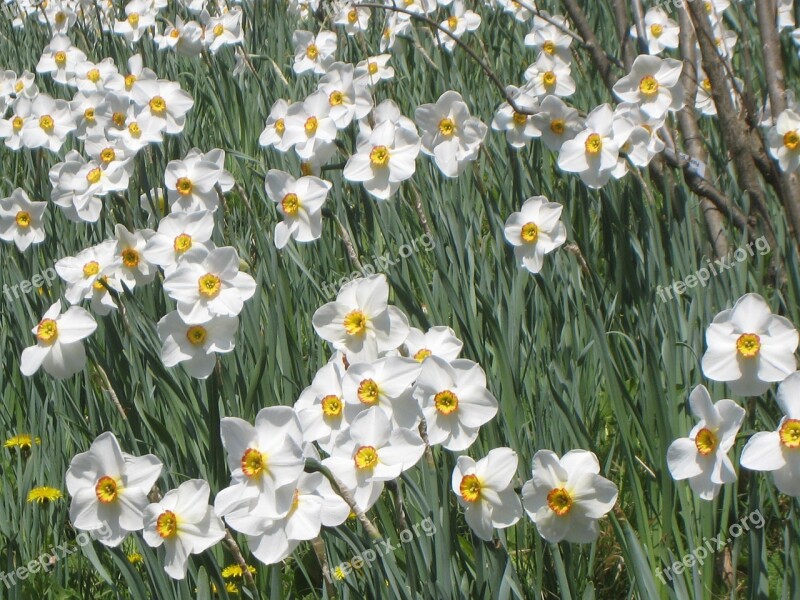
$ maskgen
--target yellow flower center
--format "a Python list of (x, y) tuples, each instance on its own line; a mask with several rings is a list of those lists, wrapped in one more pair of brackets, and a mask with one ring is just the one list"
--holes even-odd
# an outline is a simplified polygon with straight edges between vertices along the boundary
[(56, 321), (52, 319), (47, 318), (44, 319), (38, 324), (36, 336), (39, 341), (46, 345), (49, 345), (55, 342), (58, 337), (58, 327)]
[(342, 104), (344, 100), (344, 96), (341, 91), (333, 91), (329, 96), (329, 102), (331, 106), (337, 106)]
[(736, 345), (738, 354), (745, 358), (751, 358), (755, 356), (759, 353), (761, 345), (759, 336), (751, 333), (741, 335), (737, 340)]
[(99, 272), (99, 265), (97, 261), (90, 261), (85, 263), (82, 270), (84, 278), (89, 278), (95, 275)]
[(327, 395), (322, 399), (321, 404), (323, 414), (328, 417), (338, 417), (342, 414), (343, 406), (340, 398), (335, 395)]
[(800, 448), (800, 420), (792, 419), (787, 419), (781, 427), (779, 432), (781, 444), (785, 447), (792, 449)]
[(375, 448), (371, 446), (361, 446), (355, 454), (354, 461), (357, 469), (362, 470), (372, 469), (378, 464), (378, 454)]
[(702, 82), (701, 85), (702, 87), (705, 91), (710, 93), (712, 88), (711, 83), (709, 78), (705, 78)]
[(193, 183), (189, 178), (185, 177), (179, 177), (176, 183), (176, 189), (181, 196), (186, 196), (192, 193), (193, 189)]
[(107, 164), (115, 160), (116, 156), (114, 149), (110, 148), (105, 148), (100, 154), (100, 158), (103, 163)]
[(15, 88), (14, 88), (16, 93), (20, 93), (24, 88), (24, 81), (22, 80), (18, 80), (15, 84)]
[(156, 529), (160, 536), (165, 539), (175, 536), (177, 534), (178, 526), (178, 521), (176, 515), (171, 511), (165, 511), (157, 518)]
[(257, 478), (264, 474), (268, 471), (267, 464), (267, 457), (261, 452), (252, 448), (248, 448), (245, 452), (241, 460), (241, 467), (243, 472), (247, 477), (252, 479)]
[(571, 494), (564, 488), (554, 488), (547, 494), (547, 502), (550, 509), (558, 516), (564, 516), (569, 512), (573, 504), (573, 499)]
[(92, 184), (96, 184), (100, 180), (101, 176), (101, 170), (99, 167), (95, 167), (88, 172), (86, 176), (87, 181)]
[(56, 13), (54, 20), (56, 24), (60, 26), (64, 24), (67, 18), (66, 14), (62, 11), (60, 11)]
[(125, 249), (121, 252), (122, 261), (125, 266), (129, 268), (133, 268), (137, 267), (140, 261), (140, 253), (134, 248), (130, 247)]
[(304, 128), (307, 135), (313, 135), (317, 131), (318, 127), (318, 120), (315, 116), (311, 116), (305, 121)]
[(182, 233), (175, 238), (173, 246), (175, 251), (180, 254), (184, 253), (192, 247), (192, 237), (186, 233)]
[(366, 332), (368, 320), (364, 312), (357, 309), (348, 313), (344, 318), (343, 323), (345, 330), (348, 335), (362, 335)]
[(414, 354), (413, 358), (419, 362), (423, 362), (426, 358), (432, 355), (432, 353), (428, 348), (424, 348), (419, 350)]
[(137, 122), (133, 122), (128, 125), (128, 130), (130, 134), (133, 138), (139, 138), (141, 135), (141, 131), (140, 127)]
[(459, 489), (462, 498), (468, 502), (476, 502), (480, 500), (482, 493), (482, 486), (481, 482), (477, 476), (473, 474), (469, 474), (462, 477)]
[(219, 277), (211, 273), (207, 273), (198, 279), (198, 288), (200, 295), (209, 298), (215, 298), (220, 293), (222, 285)]
[(97, 482), (95, 490), (98, 501), (104, 504), (109, 504), (117, 499), (120, 489), (117, 480), (108, 476), (102, 476)]
[(214, 35), (214, 36), (218, 37), (222, 35), (224, 33), (224, 29), (223, 25), (219, 24), (217, 24), (213, 29), (212, 31)]
[(100, 71), (95, 68), (90, 70), (87, 73), (87, 79), (93, 83), (97, 83), (100, 79)]
[(309, 59), (314, 60), (316, 59), (319, 53), (318, 49), (316, 45), (312, 43), (307, 47), (306, 51), (306, 55)]
[(123, 127), (125, 123), (126, 119), (125, 113), (119, 112), (115, 112), (112, 116), (112, 122), (119, 128)]
[(373, 75), (377, 73), (379, 68), (377, 63), (372, 62), (368, 62), (368, 70), (369, 74)]
[(281, 202), (281, 206), (284, 213), (289, 216), (293, 217), (297, 215), (301, 206), (300, 201), (298, 197), (295, 193), (290, 193), (285, 195)]
[(447, 20), (447, 24), (450, 31), (455, 31), (458, 25), (458, 18), (455, 16), (450, 16)]
[(18, 116), (15, 116), (12, 120), (12, 127), (15, 132), (19, 132), (22, 128), (24, 124), (24, 119)]
[(587, 139), (585, 143), (585, 149), (588, 154), (592, 155), (596, 155), (600, 153), (602, 149), (603, 145), (602, 139), (600, 135), (596, 133), (592, 133)]
[(180, 32), (178, 29), (174, 28), (170, 31), (170, 33), (169, 34), (171, 38), (176, 38), (180, 37)]
[(557, 81), (557, 75), (552, 71), (548, 71), (542, 74), (542, 81), (545, 86), (550, 87), (555, 85)]
[(131, 13), (127, 18), (128, 23), (133, 27), (137, 26), (139, 22), (139, 18), (140, 18), (138, 13)]
[(390, 158), (390, 152), (386, 146), (374, 146), (370, 153), (370, 161), (373, 166), (381, 167), (385, 167), (388, 163)]
[(188, 340), (191, 344), (196, 346), (201, 345), (205, 342), (207, 336), (207, 332), (206, 328), (200, 325), (194, 325), (189, 327), (187, 331), (186, 336)]
[(521, 233), (521, 239), (525, 242), (529, 244), (533, 244), (538, 240), (539, 230), (538, 226), (534, 222), (529, 222), (522, 226)]
[(434, 397), (434, 405), (438, 412), (445, 416), (449, 415), (457, 410), (459, 403), (457, 395), (449, 390), (438, 392)]
[(87, 108), (84, 112), (84, 116), (85, 120), (91, 123), (95, 123), (95, 109), (93, 108)]
[(546, 40), (542, 47), (543, 51), (547, 53), (548, 54), (552, 55), (555, 53), (556, 47), (555, 43), (551, 40)]
[(524, 125), (527, 123), (528, 117), (527, 115), (514, 111), (513, 116), (513, 121), (518, 125)]
[(640, 81), (639, 88), (642, 94), (649, 96), (655, 95), (659, 90), (659, 84), (655, 77), (651, 75), (647, 75)]
[(375, 381), (371, 379), (364, 379), (359, 385), (357, 393), (359, 400), (364, 404), (371, 406), (377, 404), (379, 397), (379, 387)]
[(16, 215), (15, 220), (17, 225), (21, 228), (29, 228), (31, 224), (31, 216), (29, 212), (25, 211), (19, 211)]
[(452, 136), (455, 132), (456, 127), (455, 122), (450, 117), (442, 119), (439, 123), (438, 128), (442, 135), (448, 137)]
[(663, 26), (660, 24), (651, 24), (650, 29), (651, 35), (656, 38), (658, 38), (662, 35), (663, 31)]
[(40, 128), (48, 132), (52, 131), (54, 127), (54, 122), (53, 118), (49, 115), (44, 115), (39, 118), (39, 124)]
[(126, 90), (129, 91), (131, 90), (137, 79), (136, 75), (130, 74), (125, 77), (125, 78), (124, 82)]
[(285, 123), (283, 118), (280, 118), (275, 121), (274, 125), (275, 129), (278, 134), (279, 135), (283, 135), (283, 134), (285, 130)]
[(695, 444), (699, 453), (704, 456), (705, 456), (715, 451), (718, 446), (718, 439), (714, 432), (707, 428), (702, 428), (697, 434), (695, 440)]
[(355, 9), (351, 9), (347, 14), (347, 18), (349, 23), (352, 24), (356, 23), (358, 16), (357, 12)]
[(800, 145), (800, 134), (795, 130), (786, 133), (783, 137), (783, 142), (785, 147), (792, 151), (797, 150)]
[(67, 59), (67, 54), (63, 51), (59, 51), (54, 54), (54, 59), (56, 63), (59, 67), (63, 67), (66, 63)]
[(108, 282), (107, 276), (100, 276), (92, 285), (93, 289), (98, 292), (105, 292)]
[(154, 96), (149, 102), (149, 107), (152, 113), (158, 116), (162, 116), (166, 112), (167, 106), (166, 102), (163, 97), (159, 96)]

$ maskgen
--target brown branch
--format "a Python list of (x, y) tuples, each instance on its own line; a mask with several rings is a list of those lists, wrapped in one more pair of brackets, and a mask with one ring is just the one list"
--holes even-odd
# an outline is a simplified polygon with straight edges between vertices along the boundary
[(593, 61), (607, 87), (611, 90), (618, 79), (612, 70), (612, 63), (604, 52), (600, 43), (595, 34), (592, 26), (589, 22), (584, 12), (578, 4), (577, 0), (561, 0), (564, 6), (582, 38), (584, 39), (586, 47), (590, 53)]

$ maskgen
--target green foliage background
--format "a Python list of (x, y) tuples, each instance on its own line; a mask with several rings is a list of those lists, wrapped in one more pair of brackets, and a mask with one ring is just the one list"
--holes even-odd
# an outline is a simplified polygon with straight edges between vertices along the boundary
[[(24, 501), (32, 486), (60, 487), (69, 461), (103, 431), (113, 430), (128, 453), (155, 453), (165, 462), (162, 491), (193, 477), (206, 478), (215, 493), (229, 483), (218, 428), (221, 415), (252, 419), (261, 407), (292, 404), (330, 352), (311, 328), (311, 314), (326, 301), (321, 286), (353, 271), (337, 221), (348, 232), (365, 263), (382, 254), (396, 259), (400, 247), (426, 233), (417, 202), (436, 241), (434, 250), (416, 253), (386, 269), (395, 302), (418, 328), (449, 324), (465, 342), (463, 355), (483, 365), (501, 409), (468, 452), (478, 458), (496, 446), (510, 446), (520, 455), (519, 484), (530, 477), (530, 459), (538, 449), (590, 449), (599, 456), (603, 473), (620, 487), (619, 501), (594, 545), (547, 544), (527, 517), (488, 544), (472, 537), (449, 487), (454, 455), (436, 448), (434, 469), (421, 462), (400, 480), (408, 524), (432, 517), (438, 532), (400, 545), (397, 506), (388, 490), (369, 515), (399, 550), (333, 585), (341, 598), (792, 598), (800, 587), (797, 502), (779, 495), (767, 475), (745, 472), (712, 503), (699, 501), (684, 483), (674, 484), (665, 465), (666, 447), (693, 426), (686, 399), (694, 385), (707, 384), (715, 400), (729, 395), (725, 386), (704, 380), (700, 365), (706, 325), (745, 292), (762, 293), (775, 311), (800, 324), (800, 278), (794, 244), (777, 201), (770, 195), (777, 244), (767, 256), (751, 258), (675, 300), (660, 301), (656, 289), (696, 272), (711, 254), (698, 202), (675, 171), (673, 184), (657, 190), (645, 171), (593, 192), (555, 167), (555, 157), (538, 141), (518, 153), (507, 146), (503, 135), (490, 130), (479, 160), (457, 180), (444, 179), (430, 159), (419, 155), (416, 174), (390, 202), (378, 203), (341, 178), (341, 167), (355, 142), (355, 125), (340, 136), (342, 150), (322, 176), (333, 182), (322, 240), (276, 252), (271, 235), (278, 216), (263, 190), (263, 177), (270, 167), (298, 173), (296, 157), (260, 148), (257, 141), (270, 106), (278, 98), (300, 100), (314, 88), (316, 79), (291, 73), (293, 29), (319, 30), (318, 22), (298, 23), (280, 1), (246, 3), (246, 49), (257, 72), (233, 76), (234, 54), (229, 47), (213, 57), (189, 59), (158, 51), (148, 39), (135, 46), (160, 77), (177, 81), (196, 98), (184, 134), (138, 156), (130, 193), (109, 200), (98, 224), (73, 225), (51, 204), (47, 214), (47, 241), (24, 254), (8, 243), (0, 247), (0, 284), (13, 285), (112, 235), (115, 222), (138, 228), (152, 225), (138, 207), (139, 194), (162, 183), (165, 164), (193, 147), (226, 149), (227, 164), (238, 184), (216, 216), (215, 243), (235, 246), (260, 286), (242, 314), (235, 351), (221, 358), (217, 374), (204, 383), (161, 365), (155, 322), (173, 307), (158, 282), (120, 298), (124, 309), (102, 319), (87, 345), (90, 367), (62, 383), (40, 373), (28, 379), (19, 374), (19, 357), (43, 311), (65, 291), (59, 280), (42, 291), (0, 302), (0, 343), (4, 364), (0, 381), (0, 438), (26, 432), (42, 439), (28, 455), (0, 448), (0, 571), (8, 572), (76, 536), (68, 521), (68, 499), (41, 508)], [(91, 545), (10, 590), (0, 585), (0, 598), (23, 600), (34, 598), (210, 598), (212, 585), (223, 588), (220, 569), (232, 560), (221, 548), (192, 559), (188, 579), (175, 583), (162, 572), (162, 557), (134, 536), (118, 551)], [(488, 124), (502, 97), (465, 53), (446, 54), (433, 46), (428, 29), (418, 25), (412, 38), (399, 40), (393, 52), (394, 81), (377, 87), (376, 101), (391, 97), (407, 116), (448, 89), (459, 90), (475, 114)], [(503, 235), (503, 221), (534, 194), (562, 203), (569, 245), (550, 255), (540, 276), (518, 269)], [(465, 39), (507, 84), (517, 84), (536, 53), (521, 42), (527, 30), (507, 15), (477, 6), (484, 24)], [(326, 598), (316, 557), (307, 543), (282, 565), (255, 567), (260, 598)], [(60, 160), (50, 153), (0, 150), (0, 194), (22, 186), (34, 199), (49, 199), (48, 168)], [(653, 574), (758, 508), (767, 524), (735, 539), (718, 557), (664, 585)], [(16, 31), (0, 8), (0, 68), (33, 70), (50, 35), (35, 24)], [(733, 62), (760, 97), (763, 85), (750, 2), (731, 8), (726, 25), (736, 30), (753, 63)], [(611, 99), (583, 51), (578, 50), (573, 71), (579, 89), (569, 102), (585, 112)], [(96, 34), (91, 23), (72, 32), (71, 39), (95, 61), (111, 55), (122, 70), (132, 51), (117, 37)], [(356, 522), (322, 534), (332, 566), (371, 546)], [(701, 122), (721, 188), (747, 210), (727, 161), (714, 119)], [(753, 431), (774, 428), (780, 415), (772, 392), (751, 402), (735, 456)], [(382, 18), (373, 10), (371, 33), (358, 42), (339, 33), (338, 59), (354, 63), (377, 51)], [(584, 7), (609, 53), (618, 53), (609, 0)], [(39, 87), (56, 97), (68, 98), (69, 91), (39, 76)], [(786, 37), (790, 87), (796, 81), (798, 62)], [(747, 244), (746, 233), (729, 229), (732, 249)], [(128, 415), (124, 421), (111, 402), (112, 389)], [(134, 550), (145, 558), (136, 566), (125, 558)], [(538, 7), (561, 13), (559, 2), (548, 1)]]

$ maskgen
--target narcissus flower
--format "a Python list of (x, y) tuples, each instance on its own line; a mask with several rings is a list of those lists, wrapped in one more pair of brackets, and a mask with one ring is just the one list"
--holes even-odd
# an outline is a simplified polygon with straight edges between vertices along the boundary
[(39, 323), (32, 331), (37, 340), (36, 345), (25, 348), (21, 354), (20, 369), (23, 375), (31, 376), (41, 367), (49, 374), (58, 379), (70, 377), (82, 369), (87, 361), (82, 340), (92, 334), (96, 328), (96, 321), (85, 309), (75, 306), (70, 307), (65, 313), (61, 315), (61, 303), (59, 299), (48, 309)]
[(420, 363), (413, 359), (394, 356), (390, 356), (366, 363), (352, 363), (343, 376), (342, 385), (342, 392), (345, 403), (345, 417), (348, 422), (352, 422), (358, 414), (373, 407), (379, 407), (398, 427), (413, 428), (417, 426), (422, 416), (418, 404), (411, 394), (412, 386), (420, 371)]
[(68, 36), (61, 34), (56, 34), (44, 49), (35, 71), (41, 74), (50, 73), (56, 83), (72, 84), (77, 66), (86, 60), (86, 55), (79, 49), (73, 46)]
[(378, 499), (384, 487), (384, 482), (394, 480), (417, 463), (424, 453), (425, 445), (417, 431), (400, 427), (393, 427), (388, 417), (379, 407), (373, 407), (359, 414), (352, 422), (349, 428), (337, 438), (330, 457), (324, 460), (323, 464), (331, 470), (353, 494), (356, 503), (364, 512), (372, 507)]
[(693, 390), (689, 399), (692, 413), (701, 420), (690, 432), (689, 437), (676, 440), (670, 445), (667, 455), (667, 461), (670, 472), (675, 480), (689, 479), (690, 487), (704, 500), (713, 500), (723, 485), (736, 481), (735, 469), (728, 456), (745, 415), (745, 410), (732, 400), (726, 399), (713, 403), (706, 388), (700, 385)]
[(541, 52), (559, 58), (563, 63), (570, 64), (572, 59), (570, 48), (573, 38), (568, 34), (569, 28), (568, 20), (563, 15), (553, 15), (547, 20), (537, 15), (533, 18), (533, 30), (525, 36), (524, 41), (525, 46), (532, 46)]
[(283, 248), (291, 238), (302, 243), (320, 239), (322, 227), (322, 207), (332, 186), (329, 182), (313, 176), (308, 176), (297, 179), (280, 170), (272, 169), (266, 175), (265, 187), (268, 196), (275, 204), (284, 220), (275, 226), (275, 244), (278, 249)]
[(110, 547), (117, 547), (129, 533), (143, 529), (143, 512), (149, 503), (147, 496), (161, 473), (162, 463), (153, 455), (137, 457), (122, 452), (115, 436), (110, 432), (105, 432), (95, 439), (89, 450), (74, 457), (66, 474), (66, 485), (72, 500), (70, 508), (70, 520), (76, 529), (94, 532), (99, 532), (98, 541)]
[(541, 196), (530, 198), (524, 203), (520, 212), (513, 213), (505, 223), (505, 239), (514, 246), (515, 255), (520, 265), (532, 273), (538, 273), (542, 267), (544, 255), (549, 253), (565, 243), (566, 237), (566, 230), (560, 218), (563, 206), (557, 203), (549, 202), (547, 198)]
[(527, 513), (536, 525), (540, 534), (545, 540), (556, 543), (562, 541), (578, 543), (590, 543), (597, 539), (599, 533), (598, 520), (610, 511), (616, 502), (618, 490), (615, 484), (600, 475), (599, 461), (593, 453), (585, 450), (571, 450), (560, 458), (551, 450), (540, 450), (534, 455), (532, 463), (533, 478), (525, 483), (522, 490), (523, 505)]
[(462, 37), (465, 33), (477, 30), (481, 23), (481, 16), (468, 8), (462, 0), (452, 0), (452, 14), (444, 21), (439, 25), (449, 33), (449, 36), (438, 29), (436, 33), (436, 39), (447, 51), (452, 52), (455, 47), (455, 43), (454, 38), (458, 39)]
[(165, 280), (163, 285), (164, 289), (177, 303), (178, 312), (184, 321), (191, 324), (205, 324), (215, 316), (237, 316), (241, 311), (245, 302), (255, 294), (256, 282), (250, 275), (239, 270), (239, 257), (235, 249), (231, 247), (216, 248), (210, 251), (200, 245), (186, 252), (184, 258), (176, 268)]
[(383, 54), (360, 61), (356, 66), (354, 72), (354, 80), (368, 86), (373, 86), (383, 80), (390, 80), (394, 78), (395, 73), (393, 68), (387, 64), (391, 57), (391, 54)]
[(797, 170), (800, 165), (800, 116), (795, 111), (787, 109), (780, 114), (775, 125), (768, 132), (768, 142), (770, 154), (777, 160), (782, 171), (791, 173)]
[(123, 224), (116, 224), (115, 229), (115, 236), (116, 240), (115, 253), (118, 265), (116, 275), (124, 284), (127, 288), (132, 289), (137, 285), (145, 285), (153, 281), (157, 269), (144, 258), (143, 253), (148, 241), (154, 233), (150, 228), (131, 232)]
[(172, 367), (182, 362), (191, 377), (206, 379), (212, 372), (216, 363), (216, 353), (227, 353), (234, 349), (234, 338), (238, 325), (238, 317), (217, 316), (202, 324), (189, 325), (182, 319), (176, 310), (164, 316), (157, 324), (157, 331), (162, 342), (161, 359), (165, 366)]
[(585, 127), (576, 109), (570, 107), (559, 98), (555, 96), (547, 96), (541, 101), (538, 112), (531, 117), (531, 121), (541, 133), (541, 140), (552, 152), (559, 152), (564, 142), (572, 139)]
[(701, 360), (703, 373), (711, 380), (727, 382), (734, 393), (745, 396), (762, 395), (772, 383), (782, 381), (797, 369), (794, 353), (798, 345), (798, 332), (788, 319), (773, 314), (765, 301), (760, 295), (751, 293), (741, 297), (732, 308), (717, 314), (706, 332), (707, 349)]
[[(654, 7), (647, 11), (645, 15), (643, 25), (648, 47), (649, 54), (655, 55), (660, 54), (666, 49), (673, 49), (678, 48), (680, 28), (676, 22), (669, 18), (668, 14), (661, 7)], [(638, 36), (638, 31), (636, 26), (631, 26), (630, 33), (635, 40)]]
[(43, 215), (47, 206), (46, 202), (35, 202), (31, 201), (25, 191), (20, 188), (16, 188), (9, 197), (0, 199), (0, 239), (9, 242), (13, 241), (20, 251), (26, 250), (30, 245), (42, 242), (46, 236), (42, 220)]
[(740, 461), (742, 467), (752, 470), (772, 472), (775, 484), (779, 491), (790, 496), (800, 496), (800, 372), (794, 372), (778, 386), (777, 401), (785, 415), (779, 423), (776, 432), (760, 432), (753, 435), (743, 449)]
[(165, 185), (172, 212), (193, 212), (201, 210), (215, 211), (219, 206), (219, 192), (226, 193), (235, 185), (232, 176), (224, 167), (225, 152), (217, 148), (203, 155), (197, 148), (193, 148), (187, 154), (183, 160), (173, 160), (168, 163), (165, 174)]
[(507, 86), (506, 91), (512, 97), (517, 107), (524, 109), (525, 113), (517, 112), (508, 102), (504, 102), (497, 110), (491, 124), (492, 129), (505, 132), (507, 142), (514, 148), (523, 148), (527, 142), (534, 138), (540, 137), (542, 133), (532, 119), (533, 114), (537, 112), (539, 107), (538, 99), (530, 94), (513, 86)]
[(210, 250), (214, 248), (211, 238), (214, 227), (213, 213), (207, 211), (198, 211), (189, 213), (172, 213), (163, 218), (159, 223), (156, 233), (150, 237), (143, 251), (143, 255), (146, 260), (163, 268), (166, 276), (170, 276), (177, 266), (184, 258), (190, 249), (200, 247)]
[(226, 534), (222, 521), (214, 514), (213, 509), (209, 504), (210, 489), (206, 480), (194, 479), (183, 483), (176, 489), (167, 492), (159, 502), (150, 504), (143, 511), (143, 537), (148, 545), (155, 548), (163, 545), (166, 550), (164, 569), (169, 576), (179, 580), (185, 577), (188, 566), (187, 562), (190, 554), (200, 554), (223, 539)]
[(388, 305), (389, 287), (385, 275), (379, 274), (364, 278), (355, 279), (341, 288), (335, 301), (328, 303), (317, 309), (312, 318), (313, 327), (319, 336), (332, 344), (334, 348), (346, 354), (349, 362), (369, 362), (377, 359), (380, 354), (397, 348), (404, 342), (409, 332), (408, 319), (398, 308)]
[(309, 31), (296, 30), (293, 34), (292, 40), (295, 50), (295, 56), (293, 70), (297, 75), (309, 71), (321, 75), (325, 73), (328, 67), (333, 60), (337, 44), (335, 32), (321, 30), (316, 36)]
[(334, 62), (328, 69), (324, 77), (320, 80), (318, 89), (327, 95), (330, 106), (330, 117), (338, 129), (342, 129), (348, 126), (353, 119), (360, 120), (370, 113), (373, 107), (373, 102), (371, 94), (365, 84), (355, 79), (354, 69), (352, 65), (340, 62)]
[(75, 129), (68, 103), (64, 100), (56, 99), (42, 93), (31, 102), (30, 117), (25, 119), (21, 134), (22, 144), (27, 148), (46, 148), (53, 152), (58, 152), (61, 148), (66, 139), (67, 134)]
[(74, 257), (65, 257), (56, 262), (55, 269), (58, 274), (67, 284), (65, 296), (68, 302), (75, 304), (86, 298), (91, 298), (93, 291), (96, 287), (102, 288), (102, 278), (111, 275), (117, 268), (118, 259), (115, 255), (115, 242), (111, 239), (83, 250)]
[(449, 362), (457, 359), (463, 347), (463, 343), (451, 328), (444, 326), (434, 326), (424, 333), (419, 329), (411, 327), (404, 345), (408, 356), (421, 363), (431, 356), (437, 356)]
[(523, 89), (528, 90), (537, 97), (543, 98), (548, 95), (563, 97), (571, 96), (576, 91), (576, 85), (571, 76), (571, 68), (569, 62), (563, 62), (557, 55), (553, 55), (543, 52), (534, 64), (530, 65), (523, 74), (527, 83)]
[(480, 539), (487, 541), (492, 540), (493, 528), (506, 528), (515, 524), (522, 517), (522, 507), (519, 498), (514, 490), (514, 480), (518, 463), (517, 455), (512, 449), (505, 447), (492, 449), (484, 458), (477, 461), (467, 456), (460, 456), (453, 471), (451, 482), (452, 489), (465, 513), (466, 521)]
[(152, 121), (167, 134), (176, 134), (182, 132), (185, 122), (186, 114), (192, 107), (194, 103), (192, 97), (175, 82), (163, 80), (144, 79), (140, 78), (134, 83), (131, 93), (132, 101), (144, 109), (140, 115), (140, 120), (144, 122)]
[(470, 115), (469, 109), (459, 93), (451, 90), (442, 94), (436, 103), (420, 105), (415, 112), (415, 120), (422, 133), (422, 152), (433, 157), (441, 172), (449, 177), (456, 177), (462, 172), (468, 163), (476, 159), (487, 130), (486, 125), (478, 119)]
[(339, 361), (331, 360), (318, 370), (310, 386), (303, 390), (294, 407), (303, 430), (303, 437), (306, 442), (317, 442), (330, 455), (332, 444), (339, 433), (347, 427), (344, 409), (345, 405), (342, 389), (342, 379), (344, 375), (344, 367)]
[(639, 55), (632, 65), (631, 73), (618, 81), (614, 86), (613, 90), (616, 96), (625, 102), (638, 103), (646, 114), (655, 119), (660, 119), (669, 111), (678, 111), (684, 106), (684, 97), (682, 85), (680, 79), (683, 67), (683, 62), (675, 59), (663, 59), (648, 55)]

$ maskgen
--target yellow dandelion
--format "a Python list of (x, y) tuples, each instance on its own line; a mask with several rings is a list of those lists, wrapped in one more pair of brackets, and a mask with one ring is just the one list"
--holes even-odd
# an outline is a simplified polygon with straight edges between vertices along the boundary
[(30, 450), (34, 443), (38, 445), (42, 442), (39, 437), (34, 438), (29, 434), (20, 434), (7, 439), (4, 444), (4, 447), (11, 449), (18, 448), (21, 450)]
[(236, 584), (232, 582), (227, 582), (225, 588), (226, 586), (226, 590), (229, 594), (233, 594), (237, 595), (239, 594), (239, 590)]
[[(222, 576), (224, 579), (237, 578), (241, 578), (243, 575), (243, 570), (241, 566), (237, 564), (233, 564), (228, 566), (222, 570)], [(247, 567), (248, 571), (252, 574), (256, 574), (256, 569), (252, 566), (248, 565)]]
[(44, 486), (31, 489), (27, 497), (27, 501), (30, 503), (37, 502), (35, 503), (43, 504), (61, 499), (63, 495), (61, 491), (55, 488)]
[(139, 553), (134, 551), (127, 554), (127, 559), (131, 564), (135, 565), (139, 563), (143, 562), (143, 556)]

